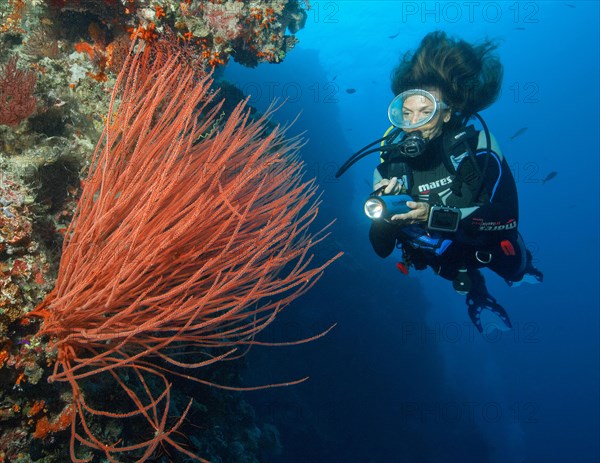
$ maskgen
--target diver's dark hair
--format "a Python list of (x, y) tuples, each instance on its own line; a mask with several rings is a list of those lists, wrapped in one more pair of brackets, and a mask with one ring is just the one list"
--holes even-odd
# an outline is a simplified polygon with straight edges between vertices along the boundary
[(493, 52), (498, 45), (489, 39), (478, 45), (473, 45), (463, 40), (450, 38), (442, 31), (435, 31), (426, 35), (417, 49), (413, 52), (406, 53), (392, 73), (392, 90), (395, 95), (412, 88), (437, 88), (442, 92), (443, 100), (457, 113), (464, 124), (473, 114), (490, 106), (497, 98), (500, 92), (503, 74), (503, 68), (499, 59)]

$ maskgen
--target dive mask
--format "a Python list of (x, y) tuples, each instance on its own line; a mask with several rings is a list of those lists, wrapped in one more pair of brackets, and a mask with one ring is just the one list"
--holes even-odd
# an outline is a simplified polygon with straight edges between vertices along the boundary
[(403, 129), (412, 129), (422, 127), (433, 119), (440, 111), (449, 107), (448, 105), (443, 102), (437, 100), (434, 95), (425, 90), (419, 89), (412, 89), (401, 93), (393, 99), (388, 108), (388, 116), (391, 123), (396, 127)]

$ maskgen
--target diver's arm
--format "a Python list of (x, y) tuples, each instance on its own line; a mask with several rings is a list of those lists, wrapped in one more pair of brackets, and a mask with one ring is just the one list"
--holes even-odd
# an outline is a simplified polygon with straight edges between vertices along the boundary
[[(373, 249), (378, 256), (384, 258), (389, 256), (394, 250), (396, 246), (396, 227), (387, 221), (373, 221), (370, 226), (369, 237)], [(386, 187), (378, 194), (396, 194), (396, 189), (400, 189), (400, 185), (396, 176), (390, 179), (384, 178), (378, 167), (376, 168), (373, 175), (373, 191), (381, 190), (382, 187)]]
[[(381, 221), (372, 221), (369, 232), (369, 239), (376, 254), (380, 257), (384, 258), (388, 256), (394, 251), (396, 244), (396, 227), (389, 222), (381, 220)], [(373, 188), (374, 192), (380, 190), (379, 194), (396, 194), (396, 190), (399, 190), (399, 183), (396, 177), (389, 179), (382, 176), (378, 169), (375, 169), (373, 179)]]

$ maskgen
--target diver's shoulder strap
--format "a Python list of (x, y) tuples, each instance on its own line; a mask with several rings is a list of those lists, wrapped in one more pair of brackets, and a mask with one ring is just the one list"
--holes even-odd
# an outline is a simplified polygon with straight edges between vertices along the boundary
[(455, 175), (457, 172), (458, 166), (465, 158), (473, 156), (477, 147), (479, 132), (471, 125), (470, 125), (460, 130), (445, 135), (443, 139), (443, 146), (444, 154), (443, 159), (449, 171)]
[[(471, 192), (473, 197), (481, 195), (481, 187), (483, 180), (483, 176), (476, 159), (476, 151), (478, 146), (479, 138), (479, 132), (471, 125), (463, 128), (457, 132), (453, 132), (444, 136), (443, 143), (444, 156), (442, 157), (445, 166), (451, 174), (455, 176), (452, 186), (452, 192), (459, 196), (461, 195), (462, 184), (465, 183)], [(464, 162), (460, 175), (458, 172), (458, 167)]]

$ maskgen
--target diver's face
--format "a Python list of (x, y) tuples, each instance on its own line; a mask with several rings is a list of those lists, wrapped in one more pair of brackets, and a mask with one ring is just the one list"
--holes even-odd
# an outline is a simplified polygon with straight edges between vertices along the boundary
[[(428, 118), (434, 110), (434, 103), (429, 99), (422, 95), (417, 95), (408, 96), (404, 102), (402, 110), (403, 118), (410, 121), (411, 124), (414, 124), (421, 120)], [(445, 109), (438, 112), (431, 121), (422, 126), (405, 130), (406, 134), (419, 130), (425, 140), (430, 140), (435, 138), (442, 133), (443, 125), (450, 120), (451, 114), (450, 109)], [(439, 101), (441, 101), (441, 93), (436, 90), (427, 90)]]

